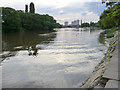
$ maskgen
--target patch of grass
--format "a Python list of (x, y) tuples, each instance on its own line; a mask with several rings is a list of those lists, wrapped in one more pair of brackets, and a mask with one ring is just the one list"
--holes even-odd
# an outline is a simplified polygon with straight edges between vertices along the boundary
[(101, 81), (103, 77), (102, 78), (102, 74), (99, 78), (100, 78)]
[(111, 43), (108, 49), (108, 51), (111, 51), (112, 47)]
[(106, 71), (104, 70), (106, 69), (102, 70), (102, 74)]
[(116, 28), (112, 28), (112, 29), (106, 32), (106, 34), (107, 38), (111, 38), (114, 37), (114, 33), (118, 30)]

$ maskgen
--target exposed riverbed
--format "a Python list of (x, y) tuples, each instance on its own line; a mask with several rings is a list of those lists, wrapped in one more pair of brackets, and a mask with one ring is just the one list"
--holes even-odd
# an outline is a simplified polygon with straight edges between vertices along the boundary
[(102, 32), (102, 30), (91, 30), (83, 28), (76, 29), (74, 28), (63, 28), (61, 29), (57, 29), (53, 31), (55, 32), (30, 32), (12, 33), (3, 35), (3, 51), (2, 55), (3, 55), (2, 61), (3, 59), (2, 66), (2, 84), (3, 88), (63, 88), (70, 87), (68, 88), (78, 87), (82, 82), (86, 80), (92, 72), (97, 64), (101, 61), (104, 56), (104, 55), (107, 50), (107, 46), (106, 42), (100, 42), (103, 41), (99, 37), (100, 32)]

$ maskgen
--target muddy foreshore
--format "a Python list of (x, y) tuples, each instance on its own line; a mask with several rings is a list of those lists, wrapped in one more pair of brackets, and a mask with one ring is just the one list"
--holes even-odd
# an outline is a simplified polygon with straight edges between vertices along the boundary
[(110, 62), (110, 58), (112, 58), (113, 54), (118, 43), (118, 31), (117, 31), (114, 36), (114, 37), (107, 39), (107, 40), (109, 43), (109, 47), (107, 51), (107, 52), (104, 57), (101, 61), (95, 68), (95, 69), (87, 80), (86, 78), (86, 82), (85, 80), (80, 87), (81, 88), (104, 88), (106, 84), (107, 80), (104, 78), (102, 76), (106, 69), (106, 67), (109, 63)]

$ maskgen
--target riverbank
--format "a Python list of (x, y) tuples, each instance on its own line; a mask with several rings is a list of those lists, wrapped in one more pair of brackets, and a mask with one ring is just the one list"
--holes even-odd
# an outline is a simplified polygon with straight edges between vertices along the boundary
[(107, 52), (102, 60), (95, 68), (95, 69), (89, 78), (83, 83), (82, 84), (80, 87), (81, 88), (104, 88), (106, 84), (108, 81), (108, 79), (107, 78), (103, 78), (103, 74), (106, 72), (106, 68), (110, 63), (111, 59), (113, 56), (113, 55), (115, 52), (116, 47), (118, 43), (118, 31), (117, 31), (114, 36), (114, 37), (108, 39), (109, 45), (108, 51)]

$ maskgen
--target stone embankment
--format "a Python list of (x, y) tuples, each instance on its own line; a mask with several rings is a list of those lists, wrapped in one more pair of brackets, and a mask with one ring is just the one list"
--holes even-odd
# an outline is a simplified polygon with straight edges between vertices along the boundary
[(91, 75), (80, 87), (81, 88), (117, 88), (120, 86), (118, 86), (120, 83), (120, 79), (118, 75), (118, 74), (120, 71), (119, 69), (118, 71), (118, 63), (120, 63), (118, 60), (118, 38), (119, 34), (118, 36), (118, 31), (117, 31), (114, 36), (115, 37), (111, 37), (113, 38), (108, 39), (109, 43), (109, 47), (108, 50), (103, 59), (96, 67), (92, 74)]

